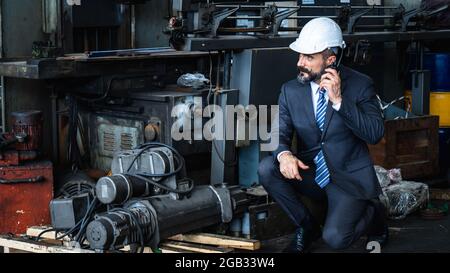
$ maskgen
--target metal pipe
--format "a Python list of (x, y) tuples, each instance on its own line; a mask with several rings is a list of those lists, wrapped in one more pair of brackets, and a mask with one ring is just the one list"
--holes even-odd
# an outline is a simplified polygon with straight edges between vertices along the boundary
[(131, 40), (131, 48), (134, 49), (136, 45), (136, 18), (135, 9), (135, 5), (131, 5)]
[[(300, 5), (302, 6), (277, 6), (277, 8), (286, 8), (293, 9), (297, 8), (306, 9), (340, 9), (349, 6), (314, 6), (304, 5), (306, 6)], [(227, 4), (229, 5), (223, 4), (225, 5), (215, 5), (216, 7), (221, 8), (234, 8), (238, 7), (243, 8), (266, 8), (269, 6), (259, 5), (237, 5)], [(381, 9), (396, 9), (399, 7), (397, 6), (371, 6), (367, 5), (369, 6), (351, 6), (352, 9), (364, 9), (368, 8)]]
[[(220, 53), (217, 56), (217, 63), (216, 80), (216, 90), (219, 90), (220, 88), (220, 74), (221, 62), (221, 58), (222, 52), (218, 52)], [(208, 102), (209, 104), (209, 101)]]
[(6, 132), (6, 112), (5, 105), (6, 107), (5, 100), (5, 81), (3, 76), (1, 76), (0, 79), (0, 101), (1, 121), (0, 128), (1, 126), (0, 132)]
[[(234, 33), (255, 32), (265, 32), (269, 31), (269, 29), (265, 27), (261, 27), (251, 28), (241, 27), (243, 28), (219, 28), (218, 30), (221, 32)], [(375, 29), (379, 30), (388, 29), (396, 29), (400, 27), (399, 23), (393, 25), (356, 25), (355, 28), (358, 29)], [(280, 26), (279, 31), (298, 31), (302, 29), (302, 25), (297, 27), (281, 27)]]
[(108, 28), (108, 33), (109, 37), (108, 35), (109, 40), (108, 42), (109, 44), (108, 49), (113, 49), (112, 36), (112, 29), (110, 28)]
[(95, 47), (98, 52), (99, 49), (99, 35), (98, 30), (100, 29), (96, 28), (95, 31)]
[(53, 145), (52, 154), (52, 161), (56, 163), (57, 162), (59, 162), (58, 157), (59, 159), (59, 149), (58, 128), (58, 115), (57, 98), (58, 98), (55, 86), (52, 86), (52, 92), (50, 97), (51, 99), (51, 110), (52, 120), (52, 141)]
[(421, 70), (423, 70), (424, 58), (424, 47), (422, 42), (421, 41), (417, 41), (418, 54), (419, 58), (419, 65), (418, 69)]
[[(0, 128), (0, 132), (6, 132), (6, 123), (5, 98), (5, 81), (3, 76), (0, 76), (0, 109), (1, 115)], [(3, 6), (3, 2), (4, 1), (0, 0), (0, 58), (3, 58), (3, 12), (2, 14)]]
[(88, 51), (90, 50), (89, 45), (88, 35), (88, 31), (86, 28), (83, 30), (84, 38), (84, 51)]
[[(387, 19), (394, 18), (394, 15), (366, 15), (368, 16), (363, 16), (360, 18), (373, 19)], [(262, 19), (265, 17), (261, 16), (231, 16), (226, 18), (224, 18), (229, 20), (232, 19)], [(285, 19), (310, 19), (318, 17), (313, 15), (309, 16), (303, 15), (305, 16), (291, 16)], [(334, 19), (336, 19), (339, 17), (337, 16), (324, 16), (322, 17), (326, 17)]]
[(223, 82), (224, 80), (224, 85), (223, 85), (225, 89), (229, 89), (230, 88), (231, 74), (231, 64), (232, 58), (230, 50), (225, 52), (224, 61), (224, 77)]

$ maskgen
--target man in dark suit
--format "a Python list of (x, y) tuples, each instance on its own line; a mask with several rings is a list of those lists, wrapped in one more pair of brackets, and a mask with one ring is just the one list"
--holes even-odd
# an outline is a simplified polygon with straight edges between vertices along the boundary
[[(327, 203), (328, 210), (322, 233), (322, 237), (327, 244), (335, 249), (347, 248), (363, 235), (368, 235), (368, 240), (376, 240), (383, 245), (387, 240), (387, 229), (384, 208), (378, 200), (381, 190), (366, 143), (375, 144), (384, 136), (384, 124), (375, 94), (372, 80), (368, 76), (342, 66), (337, 69), (345, 45), (340, 28), (334, 21), (328, 18), (316, 18), (306, 24), (295, 42), (289, 47), (299, 53), (298, 68), (300, 72), (298, 78), (282, 85), (279, 101), (279, 121), (274, 131), (279, 135), (279, 148), (273, 152), (273, 157), (267, 157), (261, 161), (258, 172), (260, 183), (289, 216), (297, 227), (294, 240), (285, 251), (290, 252), (306, 252), (314, 241), (321, 235), (319, 225), (299, 198), (298, 194), (306, 196), (314, 200)], [(290, 149), (294, 132), (296, 133), (298, 150), (293, 152)]]

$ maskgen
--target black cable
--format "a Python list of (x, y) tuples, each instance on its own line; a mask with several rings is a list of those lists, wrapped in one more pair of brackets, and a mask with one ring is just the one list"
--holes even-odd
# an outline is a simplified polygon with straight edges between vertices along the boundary
[(72, 241), (73, 237), (74, 236), (71, 236), (74, 231), (76, 231), (81, 224), (82, 223), (82, 219), (78, 221), (77, 224), (63, 234), (55, 238), (56, 240), (60, 240), (67, 236), (69, 236)]
[[(138, 146), (137, 148), (142, 150), (136, 154), (126, 172), (127, 175), (133, 176), (164, 190), (180, 194), (188, 194), (193, 190), (194, 186), (194, 180), (185, 177), (177, 181), (187, 181), (190, 185), (188, 189), (184, 190), (180, 190), (163, 185), (161, 182), (157, 182), (148, 178), (158, 178), (167, 179), (167, 178), (178, 174), (183, 169), (185, 165), (185, 161), (183, 157), (177, 150), (170, 146), (162, 143), (154, 142), (149, 142)], [(130, 173), (131, 168), (139, 157), (146, 151), (152, 148), (159, 148), (164, 147), (170, 150), (173, 154), (174, 160), (178, 163), (175, 170), (168, 173), (158, 174), (154, 174), (142, 172), (134, 173)]]
[(129, 174), (127, 175), (131, 176), (144, 180), (145, 182), (150, 183), (158, 187), (167, 191), (172, 192), (179, 194), (187, 194), (191, 192), (193, 190), (194, 186), (194, 182), (193, 180), (189, 178), (184, 178), (177, 181), (188, 181), (188, 182), (190, 185), (188, 189), (184, 190), (180, 190), (171, 188), (160, 183), (153, 181), (152, 180), (147, 178), (142, 175), (136, 174)]
[[(217, 144), (215, 140), (212, 140), (212, 145), (214, 149), (216, 152), (217, 156), (219, 159), (225, 166), (230, 167), (236, 166), (238, 162), (237, 161), (237, 154), (235, 154), (235, 159), (231, 162), (227, 162), (221, 155), (217, 146)], [(214, 105), (217, 105), (217, 95), (218, 94), (214, 93), (213, 102)], [(226, 144), (226, 140), (224, 140), (224, 145)]]
[(89, 221), (92, 217), (92, 213), (95, 211), (98, 199), (95, 197), (89, 206), (88, 209), (87, 213), (85, 215), (82, 220), (80, 228), (77, 234), (76, 234), (74, 238), (75, 240), (76, 241), (80, 243), (81, 241), (81, 237), (85, 232), (85, 230)]
[(133, 224), (134, 224), (138, 232), (139, 237), (140, 241), (141, 250), (140, 253), (143, 253), (145, 247), (145, 243), (143, 231), (139, 221), (138, 220), (134, 214), (130, 209), (122, 208), (116, 208), (110, 211), (111, 212), (116, 212), (114, 211), (123, 212), (129, 215), (130, 217), (130, 225), (133, 226)]
[[(210, 100), (212, 92), (212, 75), (213, 65), (211, 52), (209, 50), (209, 77), (210, 83), (207, 98), (207, 106), (209, 106), (211, 101)], [(219, 61), (219, 56), (218, 58), (218, 63)], [(217, 86), (217, 81), (216, 84)]]
[(47, 229), (39, 233), (35, 240), (38, 241), (39, 241), (42, 235), (49, 232), (56, 231), (58, 231), (54, 228), (50, 228), (48, 229)]
[[(210, 85), (207, 97), (207, 106), (211, 105), (211, 95), (213, 95), (213, 105), (217, 105), (217, 92), (213, 92), (212, 87), (212, 59), (211, 52), (209, 52), (209, 56), (210, 64), (209, 71)], [(217, 144), (213, 139), (212, 144), (213, 148), (216, 152), (217, 155), (219, 159), (224, 165), (228, 167), (232, 167), (237, 165), (237, 155), (235, 155), (235, 160), (231, 162), (232, 163), (226, 161), (221, 155), (217, 146)], [(216, 80), (216, 87), (218, 86), (217, 84), (219, 80), (219, 73), (220, 69), (219, 68), (221, 60), (221, 56), (219, 53), (218, 56), (217, 60), (218, 64)]]
[(72, 96), (68, 96), (69, 116), (69, 121), (68, 144), (68, 159), (71, 164), (77, 168), (81, 167), (81, 156), (78, 145), (77, 138), (77, 134), (79, 126), (78, 119), (78, 101)]
[(111, 78), (110, 78), (107, 84), (107, 87), (104, 93), (100, 96), (96, 98), (86, 98), (79, 96), (75, 96), (76, 99), (82, 101), (88, 102), (91, 103), (101, 101), (107, 98), (111, 90), (112, 82), (118, 79), (117, 77), (113, 77)]

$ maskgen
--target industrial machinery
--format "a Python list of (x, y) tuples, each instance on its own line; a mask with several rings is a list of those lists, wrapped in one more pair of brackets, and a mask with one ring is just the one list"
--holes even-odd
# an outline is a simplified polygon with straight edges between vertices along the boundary
[[(166, 91), (142, 92), (130, 92), (126, 101), (120, 100), (115, 102), (111, 100), (107, 103), (98, 103), (93, 106), (94, 111), (89, 114), (89, 131), (91, 147), (92, 166), (109, 171), (115, 150), (130, 150), (146, 142), (156, 141), (172, 146), (184, 156), (202, 153), (209, 153), (210, 145), (204, 141), (173, 141), (171, 134), (172, 128), (177, 119), (192, 118), (194, 109), (202, 109), (206, 103), (207, 90), (189, 90), (189, 92), (171, 91), (177, 88), (173, 88)], [(196, 124), (201, 128), (202, 124)], [(192, 131), (195, 129), (193, 123)]]
[(38, 157), (42, 139), (42, 131), (43, 123), (42, 112), (38, 111), (25, 111), (23, 112), (15, 112), (11, 114), (12, 131), (8, 133), (3, 133), (0, 137), (1, 140), (0, 145), (0, 166), (10, 166), (12, 165), (17, 166), (22, 162), (36, 159)]
[[(170, 35), (170, 42), (173, 47), (193, 50), (190, 39), (200, 38), (219, 38), (230, 35), (237, 35), (240, 39), (244, 35), (262, 38), (270, 40), (279, 36), (290, 36), (284, 32), (300, 31), (302, 26), (309, 19), (320, 16), (325, 16), (335, 19), (339, 24), (345, 34), (353, 34), (357, 31), (362, 32), (406, 31), (417, 30), (433, 17), (449, 9), (447, 4), (423, 7), (410, 10), (406, 10), (403, 5), (393, 6), (382, 5), (381, 1), (377, 4), (370, 5), (368, 1), (352, 1), (352, 5), (338, 1), (314, 1), (317, 3), (310, 3), (296, 6), (279, 4), (268, 4), (263, 1), (247, 1), (243, 3), (237, 3), (227, 4), (222, 1), (184, 1), (173, 1), (174, 15), (169, 21), (166, 33)], [(271, 46), (280, 41), (276, 39), (269, 45)], [(265, 46), (256, 46), (251, 42), (252, 47), (267, 47)], [(291, 20), (295, 23), (285, 23)], [(241, 22), (245, 22), (243, 27)]]
[(161, 238), (166, 238), (173, 235), (209, 226), (223, 222), (225, 223), (230, 222), (233, 215), (232, 197), (230, 195), (230, 191), (226, 188), (218, 188), (211, 186), (198, 186), (191, 192), (189, 197), (181, 200), (172, 200), (168, 195), (162, 196), (139, 199), (128, 202), (120, 208), (114, 209), (102, 214), (97, 215), (93, 221), (88, 224), (86, 231), (86, 236), (91, 248), (99, 250), (114, 250), (119, 249), (125, 245), (139, 244), (141, 246), (150, 246), (156, 248)]
[(11, 113), (11, 132), (2, 134), (0, 146), (0, 216), (2, 220), (0, 223), (0, 233), (10, 233), (19, 234), (25, 232), (27, 227), (33, 225), (42, 225), (50, 223), (48, 205), (53, 196), (53, 167), (51, 162), (39, 159), (42, 140), (42, 131), (43, 123), (42, 112), (38, 111), (23, 111)]
[[(266, 4), (261, 1), (240, 1), (173, 0), (167, 17), (168, 25), (166, 31), (172, 47), (136, 48), (136, 38), (139, 10), (146, 1), (106, 1), (90, 0), (80, 6), (62, 5), (59, 9), (45, 5), (43, 18), (53, 18), (44, 27), (52, 43), (36, 43), (35, 51), (47, 58), (0, 63), (0, 75), (46, 81), (48, 88), (52, 90), (52, 120), (53, 160), (61, 164), (68, 163), (74, 170), (90, 167), (111, 171), (111, 175), (102, 177), (86, 191), (59, 196), (50, 205), (53, 226), (81, 247), (87, 240), (92, 248), (101, 251), (113, 251), (127, 245), (156, 247), (160, 240), (174, 234), (222, 224), (230, 225), (233, 232), (252, 237), (257, 231), (280, 235), (290, 230), (289, 221), (263, 190), (255, 190), (258, 179), (256, 172), (258, 162), (265, 154), (260, 151), (258, 141), (213, 140), (209, 141), (195, 135), (206, 123), (205, 119), (193, 120), (192, 116), (212, 104), (223, 106), (276, 105), (280, 84), (295, 77), (296, 54), (286, 49), (308, 18), (319, 16), (328, 16), (338, 21), (345, 32), (344, 37), (349, 46), (344, 60), (351, 64), (369, 64), (373, 43), (396, 41), (403, 46), (414, 40), (418, 52), (423, 53), (422, 42), (430, 39), (450, 37), (450, 31), (445, 29), (427, 32), (422, 31), (423, 22), (448, 10), (448, 6), (442, 5), (428, 9), (420, 8), (408, 11), (399, 6), (372, 5), (364, 1), (353, 1), (350, 6), (337, 1), (317, 1), (311, 5)], [(207, 80), (203, 85), (186, 87), (179, 84), (179, 78), (189, 73), (203, 75)], [(180, 120), (192, 126), (180, 126), (178, 130), (193, 136), (192, 140), (173, 140), (172, 129)], [(72, 54), (56, 58), (44, 52), (56, 52), (51, 46), (62, 48), (59, 52)], [(104, 10), (104, 16), (92, 15), (96, 10)], [(284, 63), (283, 67), (273, 69), (275, 63)], [(21, 136), (8, 139), (17, 143)], [(242, 228), (249, 222), (251, 227)]]
[(101, 251), (113, 251), (128, 245), (144, 247), (149, 246), (156, 248), (161, 239), (180, 233), (223, 223), (230, 223), (232, 219), (243, 215), (249, 205), (267, 204), (264, 196), (259, 196), (243, 190), (238, 186), (213, 185), (193, 186), (194, 181), (184, 177), (180, 178), (180, 171), (184, 165), (184, 160), (177, 151), (169, 146), (158, 143), (148, 143), (135, 150), (121, 152), (116, 154), (112, 164), (113, 175), (100, 178), (95, 187), (95, 192), (89, 191), (77, 192), (63, 198), (54, 199), (50, 204), (53, 228), (64, 231), (64, 235), (69, 235), (80, 247), (86, 239), (90, 248)]

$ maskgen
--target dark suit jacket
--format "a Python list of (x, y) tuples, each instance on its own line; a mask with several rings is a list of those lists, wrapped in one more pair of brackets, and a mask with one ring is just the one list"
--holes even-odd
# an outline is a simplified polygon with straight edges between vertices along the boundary
[(310, 170), (301, 172), (303, 179), (315, 179), (315, 165), (312, 160), (322, 148), (329, 169), (332, 182), (345, 191), (359, 199), (370, 199), (378, 197), (381, 190), (366, 143), (377, 144), (384, 135), (384, 123), (375, 94), (372, 80), (367, 76), (344, 66), (340, 69), (342, 97), (342, 103), (339, 111), (333, 110), (331, 101), (328, 105), (323, 134), (316, 124), (312, 101), (311, 88), (309, 83), (305, 84), (299, 83), (297, 79), (285, 83), (282, 87), (279, 99), (279, 127), (275, 126), (274, 132), (279, 132), (279, 148), (273, 152), (274, 160), (278, 164), (276, 157), (279, 152), (290, 150), (294, 131), (297, 135), (297, 156), (306, 164), (310, 166)]

